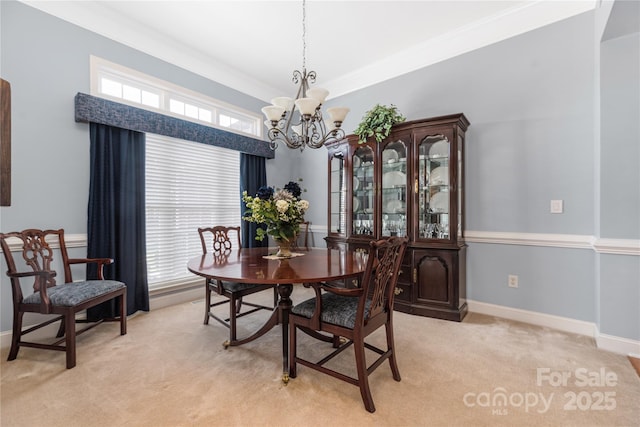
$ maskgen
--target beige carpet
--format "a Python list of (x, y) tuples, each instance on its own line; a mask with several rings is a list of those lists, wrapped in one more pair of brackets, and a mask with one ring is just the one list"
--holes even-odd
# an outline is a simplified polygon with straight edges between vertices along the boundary
[[(250, 344), (225, 350), (220, 344), (227, 338), (227, 330), (219, 324), (202, 325), (203, 301), (196, 301), (137, 315), (129, 319), (127, 336), (119, 336), (117, 324), (105, 324), (80, 337), (78, 344), (78, 365), (69, 371), (64, 368), (64, 353), (22, 348), (16, 361), (6, 362), (7, 348), (1, 353), (1, 427), (22, 426), (456, 426), (635, 426), (640, 425), (640, 379), (626, 357), (595, 349), (593, 339), (471, 313), (462, 324), (396, 313), (395, 322), (397, 352), (402, 382), (394, 382), (386, 362), (369, 378), (377, 410), (373, 415), (365, 411), (357, 387), (299, 366), (298, 377), (285, 386), (281, 381), (281, 334), (278, 328)], [(318, 345), (301, 333), (302, 352), (322, 349), (327, 344)], [(353, 354), (347, 351), (336, 364), (349, 370)], [(293, 298), (300, 301), (302, 289), (295, 288)], [(256, 318), (247, 325), (247, 330), (259, 326)], [(380, 344), (384, 336), (378, 333), (372, 338)]]

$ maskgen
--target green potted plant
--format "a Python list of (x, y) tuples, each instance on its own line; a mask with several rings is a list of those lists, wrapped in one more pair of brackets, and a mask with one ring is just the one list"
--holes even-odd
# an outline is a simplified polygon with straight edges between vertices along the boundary
[(369, 136), (374, 136), (377, 142), (384, 140), (389, 134), (393, 125), (405, 121), (405, 117), (397, 111), (397, 107), (392, 104), (389, 106), (377, 104), (372, 109), (366, 112), (357, 128), (354, 130), (354, 134), (358, 135), (359, 138), (358, 143), (364, 143)]

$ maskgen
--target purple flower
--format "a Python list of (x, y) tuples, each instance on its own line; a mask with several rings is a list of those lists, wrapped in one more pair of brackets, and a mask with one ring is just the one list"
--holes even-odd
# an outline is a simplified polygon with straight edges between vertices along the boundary
[(302, 192), (300, 186), (295, 182), (290, 181), (289, 183), (284, 186), (284, 189), (290, 192), (295, 198), (299, 198)]
[(264, 186), (258, 189), (257, 193), (257, 197), (262, 200), (266, 200), (270, 199), (273, 195), (274, 194), (274, 190), (272, 187)]

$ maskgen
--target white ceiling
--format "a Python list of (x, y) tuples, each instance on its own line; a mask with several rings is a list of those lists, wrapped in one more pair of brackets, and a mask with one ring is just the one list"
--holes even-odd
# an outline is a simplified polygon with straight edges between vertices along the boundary
[[(594, 8), (599, 0), (489, 1), (475, 0), (465, 1), (344, 1), (308, 0), (306, 7), (306, 68), (317, 72), (317, 85), (331, 90), (330, 98), (347, 93), (548, 24)], [(302, 34), (302, 1), (221, 1), (22, 1), (27, 4), (80, 26), (268, 102), (273, 96), (294, 96), (296, 89), (291, 80), (293, 70), (302, 68), (303, 49)]]

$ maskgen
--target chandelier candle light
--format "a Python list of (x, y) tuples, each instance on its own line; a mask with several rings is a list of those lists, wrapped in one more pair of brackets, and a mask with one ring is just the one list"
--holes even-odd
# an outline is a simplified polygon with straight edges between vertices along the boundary
[(345, 107), (332, 107), (327, 109), (331, 124), (328, 129), (321, 112), (321, 107), (329, 93), (326, 89), (318, 88), (310, 88), (310, 83), (315, 83), (316, 75), (315, 71), (306, 72), (306, 1), (302, 1), (303, 10), (303, 61), (302, 72), (294, 69), (292, 81), (299, 86), (295, 100), (288, 97), (278, 97), (271, 100), (273, 105), (263, 107), (262, 111), (267, 119), (265, 123), (269, 129), (268, 133), (270, 149), (275, 150), (280, 142), (284, 142), (289, 148), (302, 150), (307, 146), (314, 149), (322, 147), (327, 142), (343, 139), (345, 134), (341, 126), (350, 109)]

